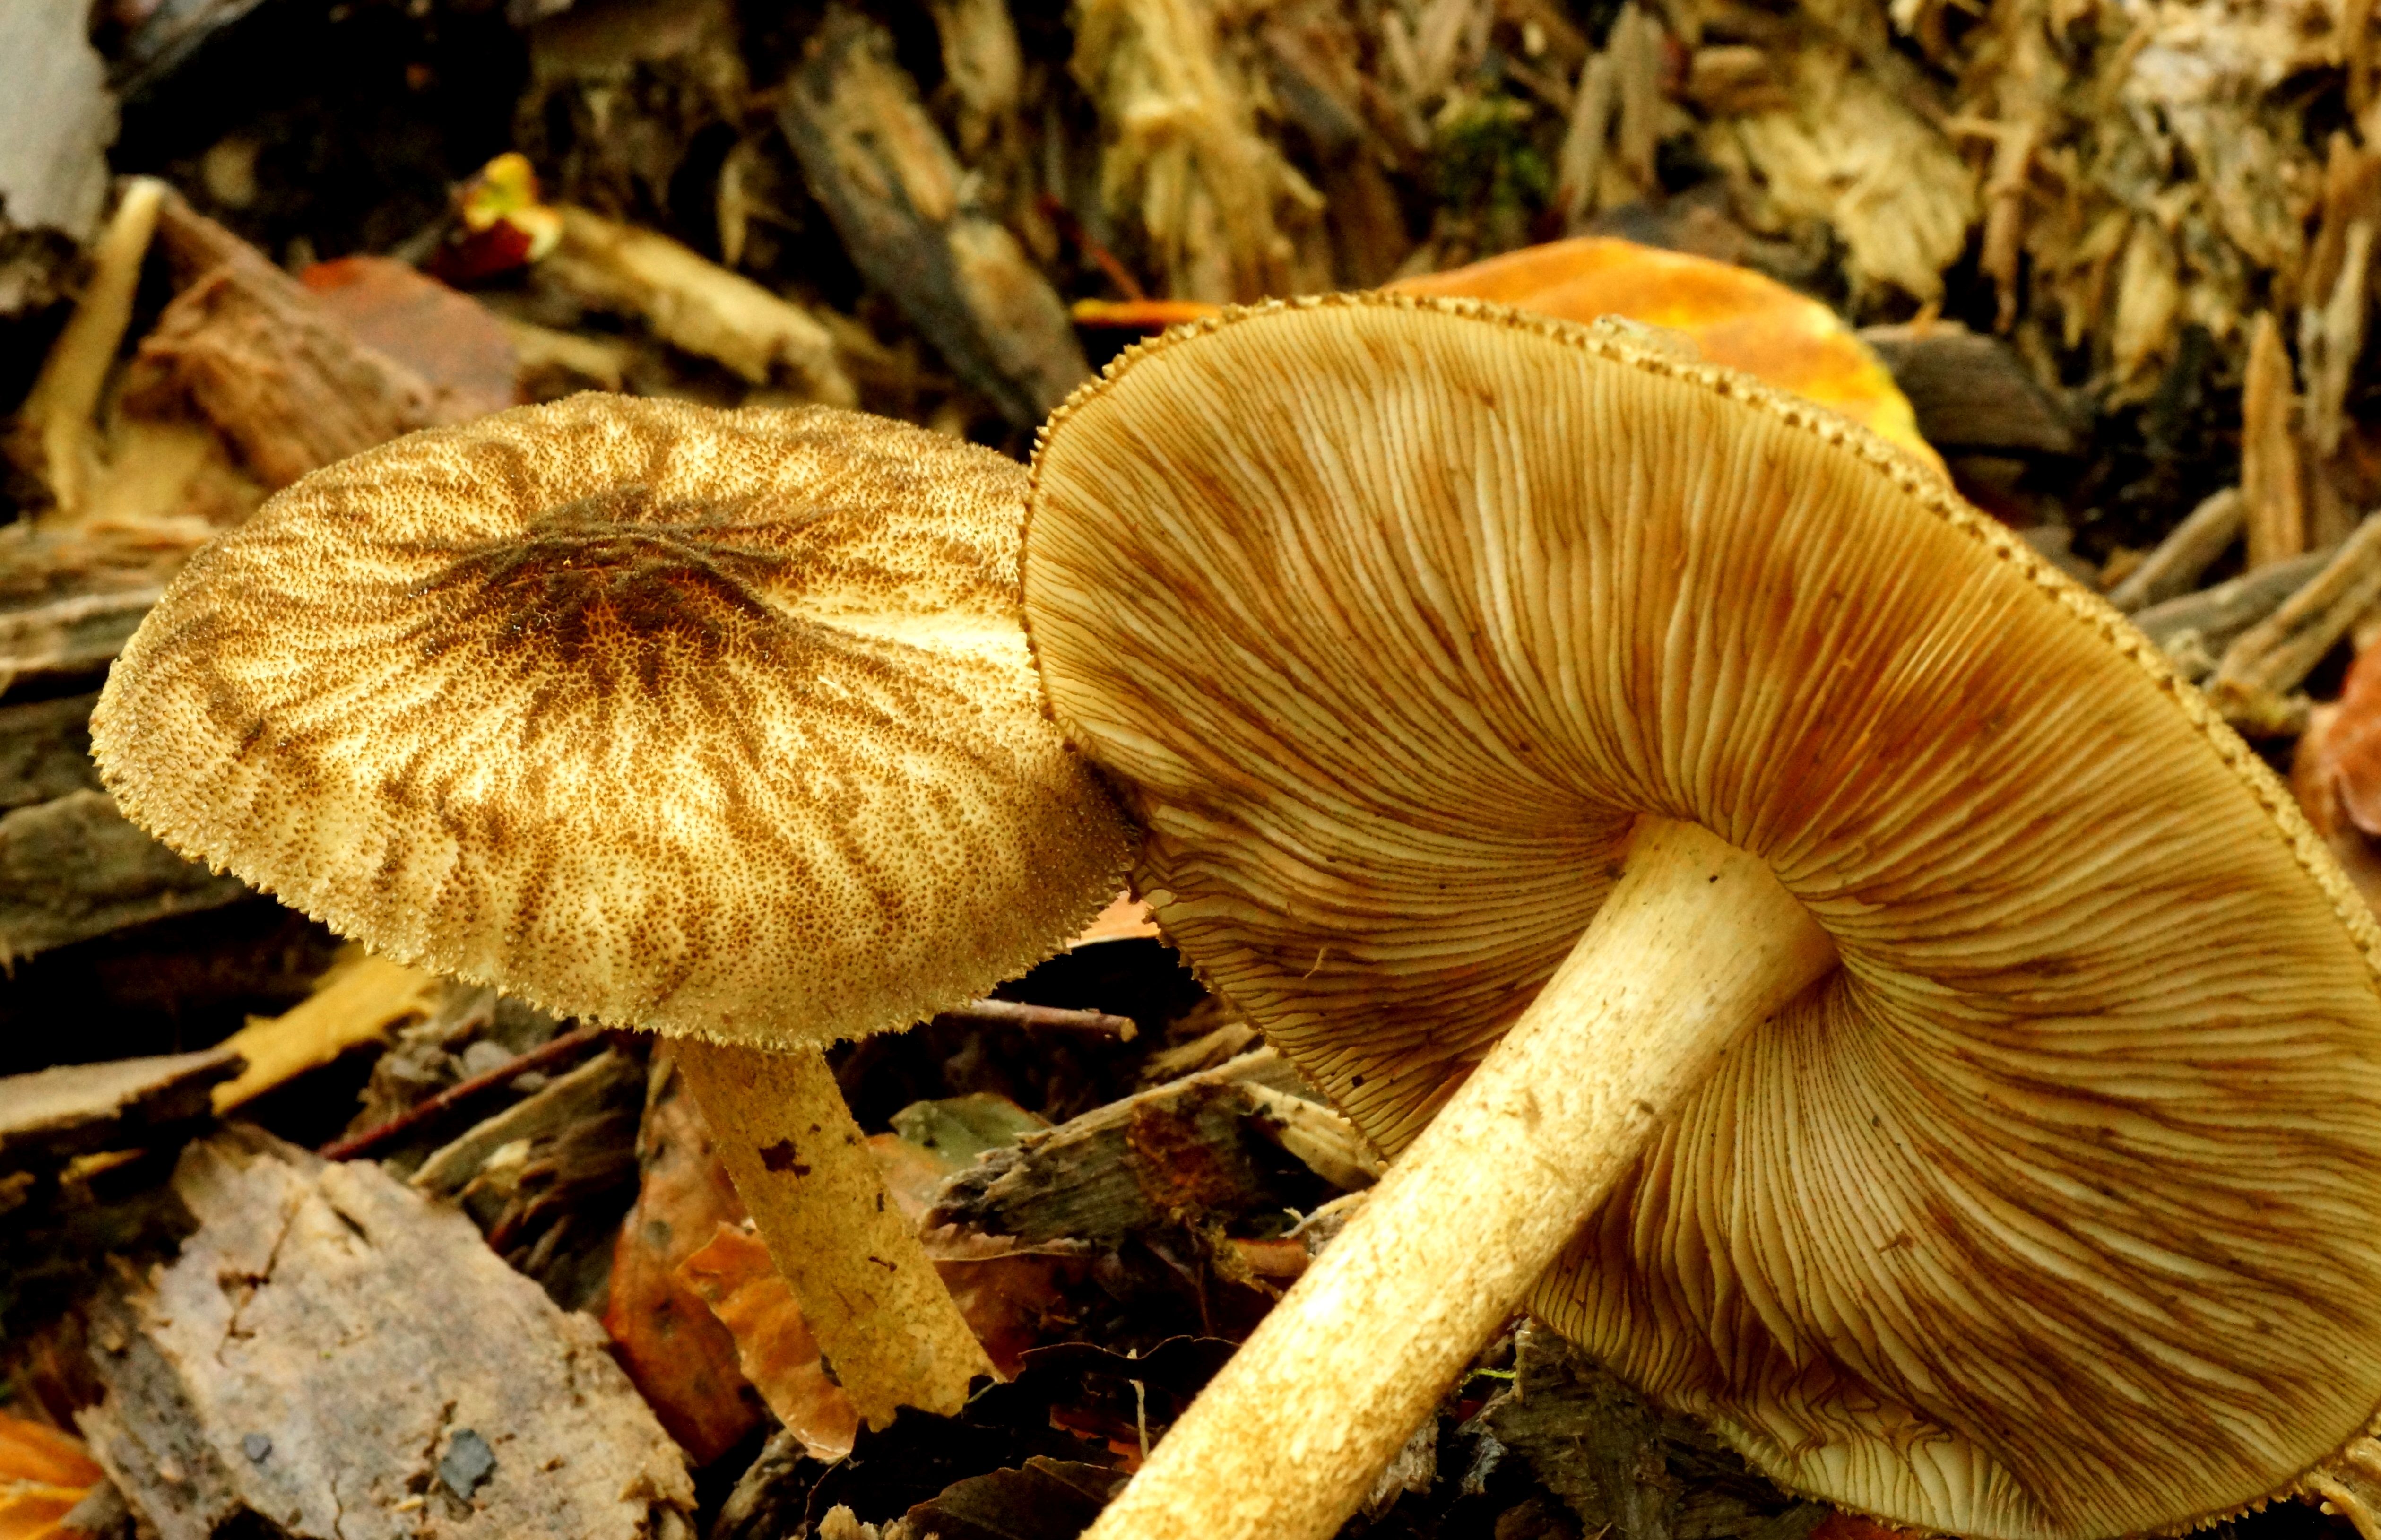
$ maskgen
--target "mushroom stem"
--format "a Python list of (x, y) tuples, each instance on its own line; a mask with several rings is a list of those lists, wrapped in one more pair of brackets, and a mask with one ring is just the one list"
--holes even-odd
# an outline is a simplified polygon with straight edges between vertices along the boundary
[(768, 1051), (688, 1039), (677, 1045), (678, 1063), (714, 1132), (721, 1158), (836, 1379), (869, 1426), (882, 1428), (903, 1404), (946, 1416), (962, 1410), (974, 1376), (994, 1375), (992, 1364), (926, 1255), (912, 1223), (890, 1198), (877, 1164), (817, 1047)]
[(1170, 1432), (1084, 1540), (1320, 1540), (1353, 1512), (1386, 1463), (1637, 1156), (1653, 1130), (1712, 1073), (1735, 1039), (1835, 967), (1835, 945), (1763, 862), (1691, 823), (1642, 819), (1623, 874), (1569, 957), (1381, 1182), (1363, 1206)]

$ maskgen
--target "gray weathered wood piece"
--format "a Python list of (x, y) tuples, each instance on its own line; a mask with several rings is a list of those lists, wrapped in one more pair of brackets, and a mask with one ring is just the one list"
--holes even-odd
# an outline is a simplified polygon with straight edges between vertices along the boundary
[(223, 1131), (185, 1151), (172, 1185), (199, 1224), (176, 1258), (142, 1277), (122, 1277), (93, 1305), (91, 1361), (107, 1398), (79, 1419), (92, 1450), (140, 1521), (162, 1540), (206, 1540), (222, 1534), (270, 1534), (294, 1540), (690, 1540), (694, 1492), (682, 1456), (607, 1352), (604, 1332), (587, 1316), (563, 1311), (491, 1253), (461, 1213), (411, 1191), (368, 1162), (328, 1163), (250, 1129)]
[(152, 584), (125, 589), (72, 594), (0, 613), (0, 690), (22, 678), (43, 676), (83, 674), (100, 670), (116, 657), (163, 592)]
[(0, 813), (81, 790), (102, 789), (98, 772), (90, 756), (89, 716), (97, 695), (84, 694), (0, 708)]
[(1940, 449), (2000, 453), (2069, 455), (2079, 447), (2077, 432), (2065, 409), (2045, 391), (2013, 348), (2000, 338), (1938, 323), (1923, 327), (1901, 325), (1865, 328), (1860, 336), (1878, 354), (1911, 403), (1922, 435)]
[(2327, 550), (2289, 558), (2244, 576), (2134, 613), (2131, 620), (2155, 643), (2173, 654), (2187, 632), (2196, 637), (2206, 662), (2195, 673), (2207, 673), (2230, 642), (2272, 613), (2324, 568), (2331, 555)]
[(58, 947), (168, 916), (220, 907), (251, 893), (239, 879), (183, 859), (122, 817), (112, 799), (101, 791), (80, 790), (0, 815), (0, 962), (10, 962)]
[(239, 1073), (244, 1062), (237, 1052), (217, 1048), (189, 1053), (57, 1067), (0, 1080), (0, 1167), (19, 1167), (30, 1162), (54, 1166), (84, 1153), (142, 1146), (154, 1136), (212, 1117), (211, 1087)]

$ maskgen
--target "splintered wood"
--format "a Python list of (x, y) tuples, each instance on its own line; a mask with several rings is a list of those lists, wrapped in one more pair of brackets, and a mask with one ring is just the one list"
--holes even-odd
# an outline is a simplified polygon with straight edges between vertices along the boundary
[(827, 210), (856, 266), (899, 300), (912, 321), (963, 377), (1020, 426), (1035, 425), (1091, 373), (1059, 297), (1006, 227), (978, 204), (969, 178), (894, 57), (893, 38), (880, 24), (841, 6), (832, 6), (781, 100), (780, 120), (813, 194)]
[(199, 1224), (176, 1258), (144, 1277), (121, 1277), (93, 1308), (91, 1362), (107, 1399), (80, 1417), (91, 1448), (144, 1528), (165, 1540), (197, 1540), (251, 1529), (300, 1540), (406, 1540), (421, 1534), (510, 1540), (690, 1540), (694, 1494), (683, 1458), (608, 1355), (602, 1331), (585, 1317), (564, 1312), (494, 1254), (462, 1215), (409, 1192), (369, 1164), (328, 1164), (259, 1133), (226, 1131), (186, 1150), (173, 1189)]

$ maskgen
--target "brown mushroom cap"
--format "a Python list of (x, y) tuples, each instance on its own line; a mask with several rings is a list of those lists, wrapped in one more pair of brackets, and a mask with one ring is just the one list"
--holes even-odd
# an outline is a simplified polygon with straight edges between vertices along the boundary
[(907, 1025), (1045, 957), (1114, 892), (1128, 838), (1105, 794), (1044, 719), (1014, 606), (1024, 471), (995, 453), (909, 426), (830, 409), (718, 412), (679, 403), (586, 396), (405, 438), (309, 476), (192, 560), (124, 652), (93, 719), (94, 752), (126, 812), (179, 850), (229, 869), (382, 952), (602, 1021), (774, 1047)]
[(1764, 860), (1838, 944), (1839, 970), (1742, 1038), (1582, 1230), (1532, 1306), (1661, 1400), (1695, 1412), (1784, 1485), (1905, 1523), (1994, 1536), (2076, 1539), (2202, 1522), (2274, 1495), (2365, 1426), (2381, 1399), (2381, 1013), (2375, 926), (2272, 776), (2123, 620), (1865, 433), (1735, 374), (1642, 351), (1610, 335), (1472, 303), (1368, 296), (1244, 311), (1132, 350), (1053, 419), (1038, 460), (1025, 568), (1027, 621), (1056, 713), (1149, 831), (1137, 884), (1188, 957), (1386, 1147), (1401, 1147), (1544, 983), (1602, 902), (1638, 814), (1692, 821)]

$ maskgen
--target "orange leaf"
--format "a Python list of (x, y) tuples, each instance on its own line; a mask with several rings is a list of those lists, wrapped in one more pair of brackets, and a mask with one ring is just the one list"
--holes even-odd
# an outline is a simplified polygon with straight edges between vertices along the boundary
[(1460, 268), (1386, 286), (1397, 292), (1478, 298), (1582, 323), (1608, 314), (1677, 331), (1694, 340), (1705, 361), (1740, 370), (1857, 421), (1940, 473), (1943, 462), (1917, 432), (1914, 413), (1885, 366), (1831, 309), (1755, 272), (1713, 259), (1647, 247), (1614, 238), (1584, 237), (1532, 247)]
[(776, 1271), (762, 1241), (749, 1228), (721, 1223), (710, 1242), (685, 1259), (676, 1276), (704, 1301), (735, 1342), (741, 1369), (770, 1408), (813, 1458), (829, 1462), (849, 1453), (858, 1425), (857, 1413), (827, 1372), (788, 1284)]
[(2335, 703), (2314, 707), (2294, 754), (2291, 779), (2294, 791), (2314, 831), (2322, 837), (2369, 905), (2381, 914), (2381, 644), (2360, 651)]
[(69, 1534), (57, 1523), (104, 1474), (86, 1454), (78, 1439), (47, 1426), (0, 1413), (0, 1540), (67, 1540)]

